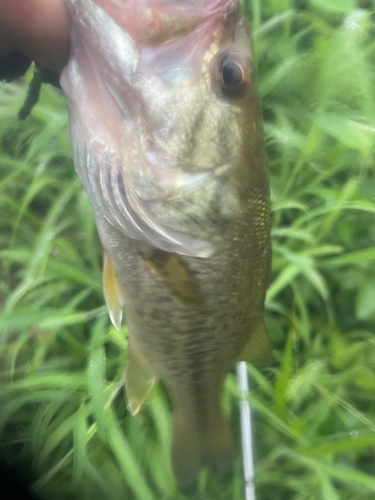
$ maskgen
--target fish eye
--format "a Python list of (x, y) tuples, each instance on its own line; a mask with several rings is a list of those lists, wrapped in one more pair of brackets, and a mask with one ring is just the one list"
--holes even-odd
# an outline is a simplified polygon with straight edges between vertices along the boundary
[(226, 97), (239, 98), (244, 96), (249, 86), (251, 78), (251, 71), (249, 62), (237, 55), (231, 54), (226, 54), (219, 59), (216, 66), (216, 77), (221, 87), (222, 92)]
[(236, 86), (240, 84), (243, 78), (243, 71), (241, 67), (237, 62), (233, 61), (228, 61), (223, 65), (222, 74), (224, 84), (231, 87)]

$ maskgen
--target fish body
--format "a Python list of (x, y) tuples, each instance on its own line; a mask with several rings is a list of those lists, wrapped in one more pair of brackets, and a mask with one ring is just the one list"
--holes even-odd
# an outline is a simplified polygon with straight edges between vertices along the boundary
[(271, 259), (269, 190), (259, 102), (249, 28), (237, 0), (67, 0), (74, 23), (72, 56), (60, 79), (68, 101), (73, 158), (78, 172), (91, 201), (104, 251), (104, 289), (112, 321), (119, 328), (124, 309), (129, 333), (129, 348), (126, 372), (126, 389), (130, 411), (137, 412), (156, 379), (163, 380), (171, 395), (175, 409), (172, 463), (179, 484), (186, 484), (194, 480), (204, 464), (226, 467), (233, 455), (229, 427), (222, 414), (220, 400), (225, 376), (234, 362), (262, 360), (269, 356), (270, 346), (263, 320), (265, 293), (269, 282)]

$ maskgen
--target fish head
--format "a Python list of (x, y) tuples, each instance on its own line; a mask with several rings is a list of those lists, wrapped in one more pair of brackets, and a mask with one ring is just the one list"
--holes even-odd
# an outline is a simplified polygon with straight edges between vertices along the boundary
[(202, 257), (211, 255), (229, 225), (241, 212), (258, 167), (251, 164), (251, 157), (260, 159), (263, 144), (260, 123), (260, 111), (249, 26), (237, 0), (69, 0), (75, 29), (72, 57), (61, 81), (69, 102), (73, 154), (78, 172), (93, 204), (126, 234), (167, 251)]

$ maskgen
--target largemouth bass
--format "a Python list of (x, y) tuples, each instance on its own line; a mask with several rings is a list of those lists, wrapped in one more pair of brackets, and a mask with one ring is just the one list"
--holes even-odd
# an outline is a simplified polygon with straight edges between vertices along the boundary
[(125, 383), (129, 409), (136, 414), (157, 378), (164, 382), (174, 402), (173, 468), (180, 485), (194, 481), (204, 464), (223, 467), (231, 462), (233, 451), (230, 429), (221, 409), (220, 400), (225, 376), (235, 361), (267, 360), (271, 350), (263, 319), (265, 293), (269, 282), (271, 258), (269, 189), (255, 68), (248, 24), (237, 0), (66, 0), (73, 20), (72, 54), (60, 80), (68, 101), (72, 151), (76, 168), (91, 201), (104, 251), (103, 281), (106, 300), (113, 323), (119, 330), (124, 309), (129, 335), (129, 344)]

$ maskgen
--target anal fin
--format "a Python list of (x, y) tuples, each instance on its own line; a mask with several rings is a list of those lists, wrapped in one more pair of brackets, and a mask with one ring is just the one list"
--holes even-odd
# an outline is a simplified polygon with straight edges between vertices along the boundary
[(240, 355), (238, 361), (245, 361), (251, 363), (262, 363), (266, 364), (272, 361), (272, 346), (265, 326), (263, 321), (261, 321), (258, 327), (252, 334), (247, 344)]
[(105, 299), (111, 321), (117, 330), (120, 332), (123, 313), (120, 285), (119, 284), (116, 275), (109, 257), (106, 251), (104, 249), (103, 262), (103, 287)]
[(131, 342), (129, 342), (125, 375), (125, 387), (128, 406), (129, 411), (134, 415), (138, 413), (142, 405), (157, 379), (154, 371), (150, 366), (136, 350), (133, 346)]

